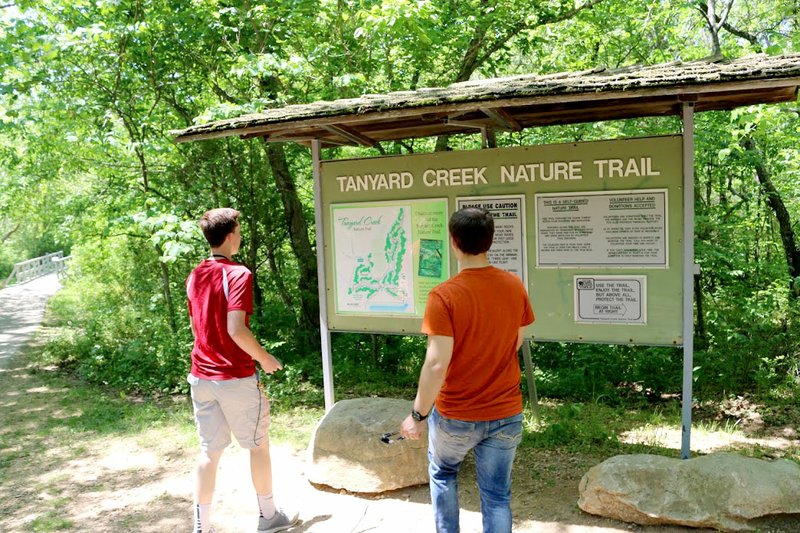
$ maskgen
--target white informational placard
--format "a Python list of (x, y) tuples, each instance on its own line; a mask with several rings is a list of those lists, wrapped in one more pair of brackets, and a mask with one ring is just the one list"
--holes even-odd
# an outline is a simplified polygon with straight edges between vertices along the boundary
[(576, 276), (574, 278), (574, 318), (576, 323), (610, 323), (647, 324), (646, 285), (646, 276), (610, 276), (606, 275), (590, 276)]
[(516, 275), (521, 279), (525, 287), (527, 287), (527, 273), (525, 223), (525, 200), (524, 195), (504, 195), (499, 196), (465, 197), (457, 198), (457, 209), (468, 207), (480, 207), (490, 212), (494, 220), (495, 229), (493, 242), (488, 254), (488, 259), (493, 266)]
[(668, 193), (666, 189), (573, 193), (536, 194), (537, 267), (595, 267), (668, 268)]

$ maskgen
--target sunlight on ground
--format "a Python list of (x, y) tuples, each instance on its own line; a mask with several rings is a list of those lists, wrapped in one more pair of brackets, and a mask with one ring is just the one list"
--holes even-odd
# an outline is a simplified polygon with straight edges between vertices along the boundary
[[(784, 428), (785, 436), (778, 436), (766, 438), (756, 438), (748, 437), (739, 431), (707, 431), (700, 428), (692, 428), (690, 446), (692, 452), (707, 453), (737, 449), (758, 447), (776, 450), (787, 451), (800, 446), (800, 442), (795, 431), (790, 428)], [(620, 441), (627, 444), (635, 444), (679, 450), (681, 449), (682, 433), (680, 429), (672, 427), (646, 425), (620, 434)]]
[[(63, 468), (68, 471), (73, 482), (83, 484), (89, 484), (112, 472), (118, 472), (133, 469), (146, 469), (158, 463), (158, 457), (144, 450), (131, 446), (129, 442), (105, 442), (99, 441), (91, 445), (93, 449), (99, 452), (89, 454), (63, 462)], [(42, 483), (47, 484), (55, 481), (60, 471), (45, 472), (40, 478)], [(66, 446), (62, 448), (52, 448), (52, 453), (48, 454), (54, 457), (63, 457)], [(110, 443), (110, 448), (106, 448)]]
[(561, 533), (602, 533), (625, 532), (629, 532), (635, 527), (624, 525), (617, 527), (609, 527), (591, 526), (568, 524), (557, 522), (529, 521), (523, 521), (518, 524), (515, 524), (514, 531), (523, 531), (519, 528), (525, 528), (524, 531), (536, 532), (537, 531), (549, 531)]
[(39, 479), (41, 487), (64, 486), (63, 471), (70, 472), (65, 484), (81, 489), (76, 494), (70, 518), (78, 523), (90, 523), (105, 513), (139, 508), (146, 509), (156, 498), (165, 497), (182, 501), (185, 508), (189, 510), (191, 487), (188, 467), (184, 467), (178, 476), (168, 474), (163, 457), (153, 450), (139, 446), (130, 438), (115, 437), (94, 441), (89, 451), (80, 457), (68, 461), (59, 469), (43, 474)]
[(65, 393), (69, 390), (65, 388), (58, 389), (54, 389), (48, 386), (39, 386), (41, 387), (28, 388), (25, 392), (29, 394), (38, 393)]

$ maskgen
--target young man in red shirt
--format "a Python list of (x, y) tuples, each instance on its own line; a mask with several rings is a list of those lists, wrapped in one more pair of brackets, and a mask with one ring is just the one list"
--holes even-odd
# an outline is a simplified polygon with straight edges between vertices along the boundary
[(253, 313), (252, 274), (246, 267), (230, 260), (239, 250), (241, 239), (238, 210), (226, 208), (209, 210), (200, 219), (199, 224), (211, 248), (212, 255), (193, 270), (186, 282), (191, 327), (195, 340), (192, 352), (191, 372), (188, 377), (201, 446), (201, 450), (196, 471), (194, 497), (194, 533), (208, 533), (213, 530), (210, 524), (210, 511), (219, 461), (233, 434), (241, 446), (250, 450), (251, 477), (257, 496), (260, 512), (257, 533), (273, 533), (285, 530), (297, 522), (297, 514), (289, 515), (275, 507), (272, 494), (272, 478), (268, 436), (269, 403), (260, 389), (256, 361), (268, 375), (281, 369), (282, 364), (262, 347), (249, 329), (249, 316)]
[(525, 328), (535, 320), (525, 287), (516, 276), (491, 266), (487, 255), (493, 239), (494, 225), (490, 212), (479, 208), (464, 208), (454, 213), (449, 220), (451, 243), (461, 271), (454, 277), (434, 288), (429, 294), (421, 330), (428, 336), (427, 350), (412, 411), (402, 424), (401, 433), (405, 438), (419, 439), (427, 419), (429, 434), (429, 468), (431, 495), (438, 533), (455, 533), (459, 531), (459, 510), (457, 488), (457, 476), (464, 457), (474, 449), (484, 533), (511, 533), (512, 519), (510, 506), (512, 465), (522, 432), (522, 397), (519, 385), (521, 374), (517, 352), (523, 341)]

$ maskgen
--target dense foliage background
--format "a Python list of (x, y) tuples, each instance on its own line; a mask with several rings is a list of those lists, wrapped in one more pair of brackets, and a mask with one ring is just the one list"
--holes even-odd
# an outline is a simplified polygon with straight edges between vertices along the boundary
[[(321, 387), (310, 153), (303, 147), (230, 139), (174, 145), (168, 131), (197, 123), (290, 104), (447, 84), (475, 78), (690, 60), (800, 51), (799, 5), (793, 0), (252, 0), (6, 0), (0, 8), (0, 280), (16, 262), (61, 248), (73, 255), (71, 278), (53, 306), (64, 327), (46, 348), (53, 362), (93, 381), (142, 392), (184, 391), (191, 342), (182, 281), (208, 252), (194, 221), (209, 207), (232, 206), (244, 212), (241, 260), (256, 274), (254, 332), (287, 366), (270, 384), (273, 397), (321, 404)], [(751, 392), (780, 397), (800, 397), (800, 336), (798, 332), (800, 173), (800, 105), (794, 103), (701, 114), (696, 117), (696, 253), (703, 272), (696, 280), (696, 396), (706, 398)], [(547, 344), (533, 347), (540, 393), (564, 398), (615, 402), (627, 398), (655, 398), (680, 391), (682, 351), (670, 348)], [(422, 339), (337, 333), (332, 337), (338, 394), (409, 394), (423, 356)], [(498, 146), (616, 138), (679, 132), (677, 117), (551, 127), (498, 135)], [(325, 158), (477, 148), (480, 140), (467, 135), (382, 144), (372, 149), (326, 149)]]

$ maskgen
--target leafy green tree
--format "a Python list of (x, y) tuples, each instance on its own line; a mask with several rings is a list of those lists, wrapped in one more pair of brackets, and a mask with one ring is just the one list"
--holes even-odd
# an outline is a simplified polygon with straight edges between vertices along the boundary
[[(74, 285), (62, 299), (83, 334), (53, 350), (63, 362), (92, 379), (134, 388), (168, 390), (181, 387), (190, 338), (183, 306), (183, 279), (207, 251), (194, 222), (206, 208), (228, 204), (244, 212), (241, 259), (255, 274), (255, 330), (293, 368), (290, 379), (318, 379), (318, 309), (310, 154), (305, 147), (252, 139), (230, 139), (174, 145), (168, 130), (291, 104), (447, 84), (481, 77), (607, 68), (763, 52), (772, 54), (800, 50), (796, 2), (789, 0), (752, 1), (466, 0), (139, 0), (19, 0), (0, 14), (0, 276), (16, 261), (61, 247), (76, 254)], [(797, 104), (697, 116), (697, 260), (704, 267), (696, 285), (700, 391), (743, 390), (788, 380), (797, 366), (797, 189)], [(678, 386), (658, 369), (680, 369), (673, 350), (548, 345), (537, 349), (549, 389), (563, 395), (614, 394), (635, 382), (655, 394)], [(342, 379), (369, 381), (379, 374), (412, 373), (422, 351), (417, 340), (348, 334), (334, 338)], [(681, 122), (669, 117), (540, 128), (496, 135), (497, 145), (532, 144), (676, 133)], [(456, 137), (380, 143), (372, 148), (347, 147), (325, 150), (327, 158), (479, 147), (477, 134)]]

